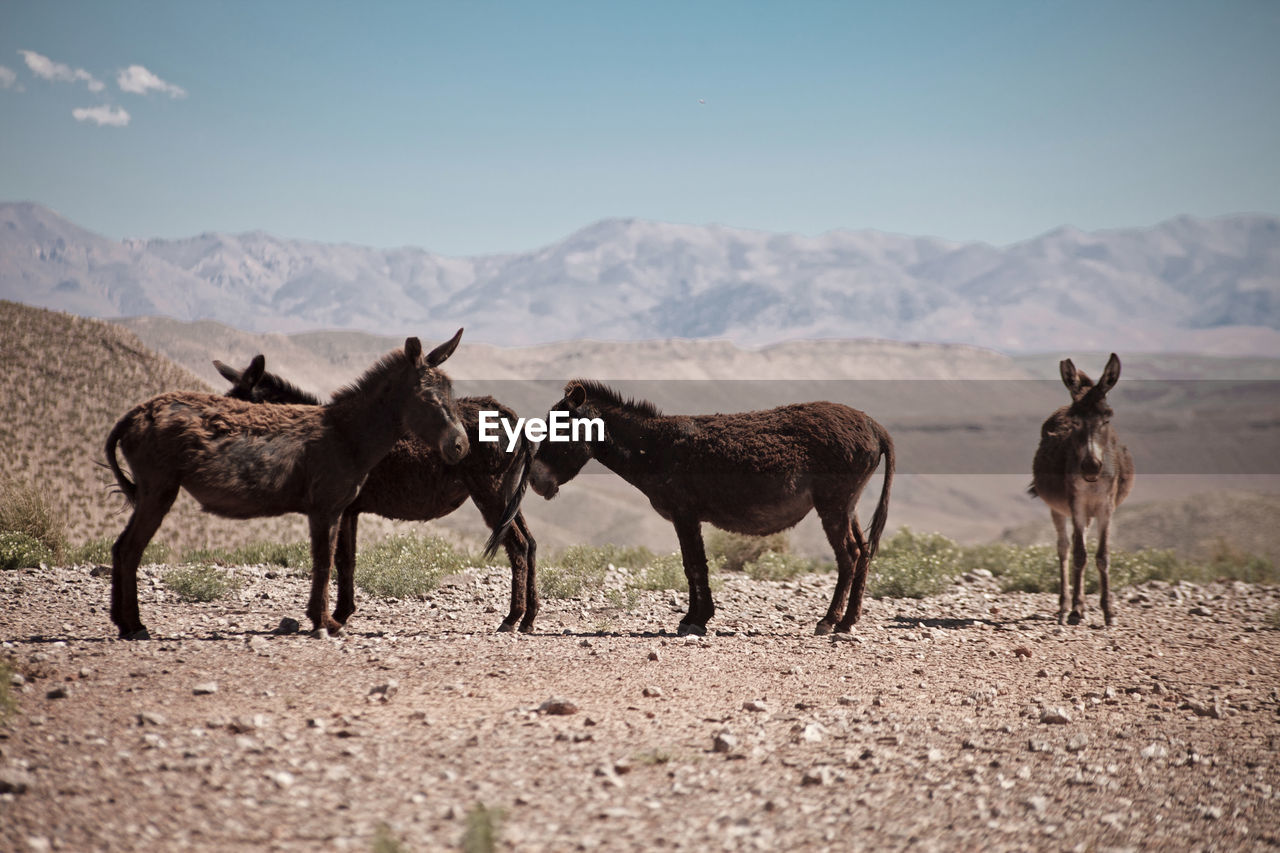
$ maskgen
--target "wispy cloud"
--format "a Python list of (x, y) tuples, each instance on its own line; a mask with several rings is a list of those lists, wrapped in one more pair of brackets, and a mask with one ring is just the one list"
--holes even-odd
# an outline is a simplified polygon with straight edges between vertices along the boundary
[(73, 117), (78, 121), (89, 121), (101, 126), (124, 127), (130, 122), (130, 114), (121, 107), (104, 106), (89, 108), (77, 108), (72, 111)]
[(187, 93), (183, 88), (165, 81), (141, 65), (132, 65), (119, 71), (116, 78), (117, 83), (120, 89), (125, 92), (139, 94), (145, 94), (150, 91), (158, 91), (167, 94), (173, 98), (180, 98), (185, 97)]
[(30, 50), (19, 50), (27, 65), (34, 74), (40, 78), (56, 82), (75, 82), (84, 81), (91, 92), (100, 92), (105, 88), (105, 84), (95, 78), (88, 72), (80, 67), (74, 69), (67, 65), (54, 61), (47, 57)]
[(6, 89), (15, 88), (22, 89), (17, 85), (17, 75), (15, 71), (4, 66), (0, 66), (0, 89)]

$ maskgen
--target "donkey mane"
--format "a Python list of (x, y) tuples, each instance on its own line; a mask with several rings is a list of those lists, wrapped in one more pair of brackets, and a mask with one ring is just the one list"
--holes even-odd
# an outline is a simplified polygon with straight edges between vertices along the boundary
[(662, 416), (662, 412), (651, 402), (646, 400), (633, 398), (624, 398), (618, 391), (603, 383), (595, 380), (576, 379), (566, 384), (566, 391), (575, 384), (583, 387), (588, 401), (594, 401), (634, 411), (646, 417), (657, 417)]
[(263, 378), (259, 381), (259, 385), (268, 384), (272, 385), (280, 396), (296, 399), (299, 404), (310, 405), (322, 405), (321, 401), (313, 394), (302, 389), (296, 385), (274, 374), (264, 374)]
[(406, 356), (403, 349), (396, 349), (381, 358), (360, 377), (352, 383), (343, 387), (332, 394), (331, 399), (331, 404), (337, 404), (367, 391), (384, 380), (394, 370), (404, 365), (406, 361)]

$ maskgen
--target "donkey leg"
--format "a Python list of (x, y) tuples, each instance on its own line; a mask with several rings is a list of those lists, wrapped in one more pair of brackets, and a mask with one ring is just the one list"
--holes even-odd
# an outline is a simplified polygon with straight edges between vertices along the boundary
[(853, 543), (849, 516), (846, 510), (833, 511), (825, 507), (818, 511), (823, 527), (836, 559), (838, 572), (836, 584), (828, 611), (815, 627), (815, 635), (831, 634), (845, 613), (852, 584), (856, 560), (853, 556), (850, 547)]
[(1073, 536), (1072, 549), (1073, 553), (1072, 576), (1072, 604), (1071, 611), (1068, 617), (1068, 625), (1078, 625), (1084, 620), (1085, 612), (1085, 604), (1083, 592), (1083, 583), (1084, 571), (1087, 561), (1087, 552), (1085, 542), (1085, 535), (1089, 522), (1088, 517), (1078, 513), (1073, 513)]
[(715, 612), (709, 587), (706, 555), (699, 521), (681, 519), (674, 522), (681, 551), (683, 564), (690, 591), (690, 601), (689, 610), (678, 626), (678, 635), (690, 634), (705, 635), (707, 622)]
[(1068, 559), (1071, 547), (1071, 539), (1067, 529), (1067, 517), (1063, 514), (1051, 510), (1052, 519), (1056, 530), (1057, 538), (1057, 549), (1059, 564), (1059, 577), (1060, 581), (1058, 619), (1059, 624), (1066, 624), (1069, 610), (1068, 601)]
[(526, 544), (526, 583), (525, 587), (526, 591), (525, 613), (519, 627), (520, 632), (527, 633), (532, 630), (540, 606), (536, 580), (536, 543), (521, 513), (516, 516), (515, 525), (518, 526)]
[(333, 634), (342, 628), (329, 614), (329, 600), (328, 585), (334, 558), (340, 515), (312, 515), (309, 519), (313, 567), (311, 590), (306, 613), (312, 623), (313, 631), (317, 632), (323, 628)]
[(860, 619), (866, 584), (869, 572), (870, 551), (855, 512), (851, 520), (851, 528), (852, 540), (849, 546), (849, 555), (854, 568), (853, 584), (848, 609), (840, 623), (836, 627), (836, 633), (847, 633), (851, 631), (852, 625)]
[(357, 547), (358, 512), (344, 512), (339, 525), (334, 558), (338, 589), (336, 605), (333, 614), (333, 621), (340, 627), (344, 627), (356, 609), (354, 594), (354, 577)]
[(125, 528), (114, 544), (112, 550), (113, 566), (110, 615), (119, 632), (119, 638), (133, 640), (149, 639), (149, 633), (141, 621), (137, 597), (137, 570), (145, 548), (155, 534), (177, 495), (178, 486), (172, 485), (160, 490), (140, 487), (136, 506)]
[(528, 596), (526, 587), (528, 582), (527, 543), (514, 522), (505, 535), (503, 544), (508, 556), (511, 572), (510, 611), (497, 630), (501, 632), (511, 632), (516, 630), (518, 625), (522, 624), (525, 614)]
[(1109, 585), (1109, 527), (1112, 513), (1108, 510), (1098, 516), (1098, 543), (1095, 559), (1099, 574), (1100, 605), (1103, 612), (1105, 625), (1109, 626), (1113, 625), (1113, 618)]

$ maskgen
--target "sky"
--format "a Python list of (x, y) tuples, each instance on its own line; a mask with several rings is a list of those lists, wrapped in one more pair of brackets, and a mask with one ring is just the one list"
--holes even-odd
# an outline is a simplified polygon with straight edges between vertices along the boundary
[(408, 244), (451, 256), (526, 251), (555, 241), (602, 218), (624, 217), (808, 234), (863, 228), (1006, 245), (1067, 224), (1087, 230), (1148, 225), (1182, 214), (1280, 213), (1280, 4), (1271, 0), (1012, 2), (532, 2), (79, 2), (0, 1), (0, 201), (36, 201), (108, 237), (185, 237), (208, 231), (266, 231), (281, 237), (388, 247)]

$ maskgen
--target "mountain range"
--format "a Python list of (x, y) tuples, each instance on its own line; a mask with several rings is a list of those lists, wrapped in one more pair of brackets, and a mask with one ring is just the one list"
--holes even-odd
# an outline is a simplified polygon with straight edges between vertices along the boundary
[(385, 249), (284, 239), (261, 232), (237, 234), (208, 233), (184, 239), (110, 239), (86, 230), (36, 203), (0, 203), (0, 298), (92, 317), (162, 315), (185, 321), (208, 319), (253, 332), (345, 329), (435, 337), (465, 325), (468, 341), (520, 346), (575, 339), (616, 340), (718, 338), (748, 347), (795, 339), (860, 338), (961, 343), (1015, 353), (1063, 349), (1280, 355), (1280, 217), (1246, 214), (1210, 219), (1179, 217), (1151, 227), (1087, 233), (1066, 227), (1005, 247), (868, 231), (834, 231), (815, 237), (625, 219), (602, 220), (546, 247), (523, 253), (455, 259), (412, 247)]

